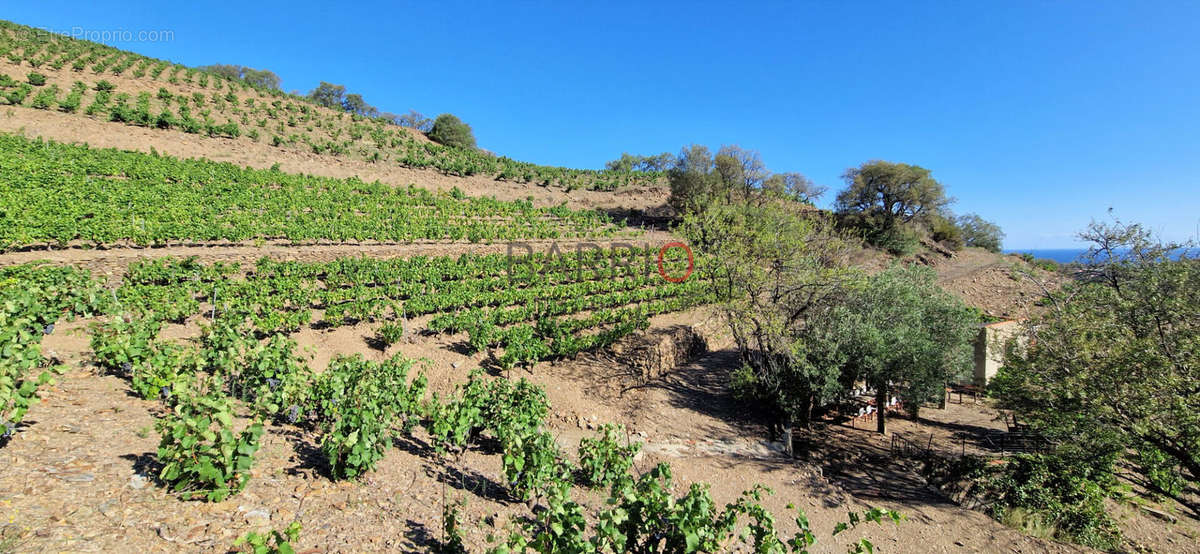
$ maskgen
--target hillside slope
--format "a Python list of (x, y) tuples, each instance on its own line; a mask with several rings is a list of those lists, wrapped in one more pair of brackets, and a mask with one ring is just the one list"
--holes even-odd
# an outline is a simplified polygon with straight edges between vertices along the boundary
[[(67, 142), (84, 142), (97, 146), (162, 152), (185, 157), (202, 157), (260, 168), (282, 165), (287, 171), (335, 177), (357, 176), (399, 186), (413, 184), (439, 191), (456, 186), (471, 196), (491, 196), (511, 200), (532, 197), (539, 206), (566, 202), (578, 207), (643, 208), (658, 206), (664, 198), (657, 174), (568, 169), (530, 164), (479, 152), (446, 147), (431, 142), (421, 133), (378, 118), (370, 118), (318, 106), (304, 98), (259, 88), (186, 67), (97, 44), (46, 33), (7, 22), (0, 23), (0, 104), (8, 104), (0, 129)], [(31, 83), (32, 73), (39, 74), (45, 82)], [(619, 196), (594, 193), (620, 189)]]

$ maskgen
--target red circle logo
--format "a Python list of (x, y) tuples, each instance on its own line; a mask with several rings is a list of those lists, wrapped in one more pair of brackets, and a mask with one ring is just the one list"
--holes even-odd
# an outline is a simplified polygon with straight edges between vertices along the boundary
[[(671, 242), (664, 245), (660, 250), (657, 260), (658, 270), (661, 276), (669, 282), (676, 283), (680, 283), (686, 280), (692, 273), (694, 269), (694, 260), (692, 251), (687, 245), (681, 242)], [(664, 255), (670, 248), (681, 248), (686, 252), (688, 261), (688, 267), (686, 273), (681, 277), (672, 277), (666, 274), (664, 267)]]

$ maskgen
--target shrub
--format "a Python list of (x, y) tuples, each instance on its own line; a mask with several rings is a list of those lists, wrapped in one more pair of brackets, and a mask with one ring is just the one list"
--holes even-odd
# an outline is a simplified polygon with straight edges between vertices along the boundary
[(476, 148), (476, 142), (471, 127), (452, 114), (442, 114), (437, 117), (428, 135), (430, 139), (444, 145), (470, 149)]
[(983, 248), (993, 252), (1000, 252), (1002, 241), (1005, 235), (999, 226), (982, 218), (975, 214), (967, 214), (958, 218), (957, 225), (961, 230), (964, 242), (966, 246)]
[(952, 220), (948, 218), (940, 216), (935, 216), (931, 224), (930, 235), (932, 240), (941, 244), (951, 250), (961, 250), (965, 245), (963, 233), (962, 229)]
[(144, 399), (162, 398), (169, 399), (176, 397), (188, 389), (200, 363), (195, 351), (189, 350), (174, 343), (153, 341), (148, 356), (132, 367), (131, 386)]
[(134, 365), (142, 363), (153, 354), (153, 341), (162, 326), (159, 322), (149, 318), (137, 319), (130, 315), (123, 315), (107, 323), (92, 328), (91, 345), (97, 365), (109, 372), (124, 377), (132, 377)]
[(253, 554), (294, 554), (294, 548), (291, 543), (298, 541), (301, 525), (298, 521), (294, 521), (282, 532), (273, 529), (269, 535), (256, 532), (250, 532), (234, 541), (234, 547), (248, 546)]
[(40, 91), (34, 98), (30, 106), (36, 109), (50, 109), (51, 106), (57, 104), (57, 95), (59, 91), (57, 85), (52, 85)]
[(527, 502), (549, 494), (552, 487), (569, 487), (570, 473), (553, 437), (549, 432), (540, 431), (525, 436), (509, 440), (502, 457), (505, 476), (514, 497)]
[(22, 83), (13, 90), (8, 91), (3, 95), (11, 105), (20, 105), (29, 95), (32, 91), (33, 87), (26, 83)]
[(633, 463), (633, 457), (640, 451), (641, 443), (635, 443), (622, 445), (624, 430), (623, 426), (612, 424), (604, 424), (601, 429), (600, 438), (582, 438), (579, 447), (580, 467), (582, 471), (585, 484), (591, 487), (609, 486), (626, 477)]
[(27, 75), (28, 81), (31, 85), (36, 86), (43, 86), (46, 82), (46, 76), (42, 74), (36, 72), (32, 72)]
[(389, 322), (382, 325), (378, 330), (376, 334), (376, 338), (378, 342), (386, 347), (398, 343), (403, 337), (405, 332), (403, 322)]
[(94, 87), (96, 91), (112, 91), (116, 88), (114, 84), (106, 80), (101, 80)]
[(390, 445), (393, 423), (398, 419), (403, 421), (402, 427), (407, 431), (414, 425), (426, 387), (424, 375), (418, 375), (411, 383), (407, 383), (407, 375), (414, 362), (398, 355), (382, 363), (367, 361), (359, 355), (335, 359), (314, 388), (314, 400), (324, 432), (322, 450), (329, 460), (333, 476), (340, 479), (353, 478), (372, 469)]
[(998, 466), (979, 465), (973, 476), (982, 486), (983, 495), (995, 501), (990, 504), (989, 513), (998, 520), (1017, 525), (1031, 532), (1042, 533), (1102, 550), (1111, 549), (1120, 543), (1120, 533), (1115, 523), (1105, 511), (1104, 502), (1108, 489), (1113, 485), (1111, 474), (1106, 474), (1102, 463), (1047, 454), (1043, 455), (1020, 455), (1009, 458), (1005, 464)]
[(158, 460), (164, 465), (159, 477), (185, 500), (199, 498), (219, 502), (243, 490), (250, 477), (250, 471), (264, 426), (256, 421), (236, 436), (233, 431), (233, 413), (229, 398), (220, 393), (220, 387), (217, 383), (205, 394), (181, 399), (172, 412), (158, 421), (156, 427), (162, 438), (158, 450)]

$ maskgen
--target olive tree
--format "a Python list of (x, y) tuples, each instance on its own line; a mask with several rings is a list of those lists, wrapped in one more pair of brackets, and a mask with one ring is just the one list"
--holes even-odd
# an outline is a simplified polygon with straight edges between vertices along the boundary
[(886, 433), (886, 405), (891, 396), (899, 396), (910, 413), (917, 417), (921, 404), (941, 398), (946, 384), (964, 375), (970, 370), (973, 359), (972, 339), (977, 331), (977, 317), (972, 310), (937, 284), (935, 271), (928, 267), (912, 265), (892, 267), (872, 276), (847, 299), (844, 309), (835, 311), (824, 325), (837, 330), (845, 378), (850, 381), (864, 380), (875, 390), (878, 433)]
[(763, 183), (769, 174), (758, 152), (746, 149), (736, 145), (723, 145), (718, 151), (714, 159), (714, 168), (725, 192), (727, 201), (732, 201), (735, 195), (739, 195), (742, 199), (747, 199), (762, 188)]
[(772, 196), (792, 199), (805, 204), (812, 204), (827, 191), (826, 187), (816, 185), (813, 181), (802, 174), (794, 172), (772, 174), (766, 178), (762, 185), (763, 191)]
[(321, 106), (334, 109), (342, 109), (346, 93), (346, 86), (333, 84), (321, 81), (319, 85), (308, 94), (308, 97), (315, 103)]
[(724, 195), (720, 180), (715, 173), (713, 158), (708, 148), (702, 145), (693, 144), (682, 149), (667, 173), (670, 190), (669, 205), (682, 215), (698, 213)]

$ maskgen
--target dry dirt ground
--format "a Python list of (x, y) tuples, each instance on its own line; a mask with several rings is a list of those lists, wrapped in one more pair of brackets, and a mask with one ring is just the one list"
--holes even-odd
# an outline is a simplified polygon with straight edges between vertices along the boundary
[[(133, 396), (124, 380), (97, 373), (91, 363), (84, 321), (59, 325), (43, 344), (48, 354), (62, 359), (71, 369), (46, 390), (13, 441), (0, 452), (0, 526), (14, 552), (226, 551), (236, 537), (252, 529), (281, 528), (294, 520), (302, 522), (301, 552), (429, 551), (439, 535), (442, 499), (465, 501), (471, 551), (483, 550), (487, 533), (529, 513), (527, 506), (506, 497), (498, 454), (472, 448), (457, 459), (438, 459), (420, 434), (399, 440), (375, 470), (359, 482), (331, 482), (313, 435), (288, 426), (272, 426), (265, 435), (247, 491), (219, 504), (180, 501), (156, 483), (154, 418), (162, 407)], [(793, 529), (785, 507), (792, 502), (807, 512), (822, 542), (815, 552), (842, 552), (847, 541), (866, 536), (884, 552), (1075, 552), (1082, 548), (1025, 536), (979, 513), (960, 508), (923, 483), (912, 464), (888, 457), (888, 440), (859, 425), (831, 424), (824, 430), (821, 458), (804, 461), (787, 458), (756, 421), (728, 395), (727, 374), (736, 361), (710, 312), (700, 310), (657, 317), (651, 329), (606, 351), (566, 362), (537, 364), (531, 371), (512, 371), (511, 377), (525, 377), (546, 388), (553, 409), (549, 424), (564, 450), (573, 455), (579, 440), (605, 421), (623, 423), (645, 447), (636, 467), (640, 472), (663, 460), (672, 464), (680, 494), (692, 482), (708, 482), (718, 504), (729, 502), (757, 482), (776, 490), (765, 504), (776, 513), (785, 530)], [(463, 381), (470, 368), (486, 365), (483, 356), (462, 354), (462, 336), (411, 336), (384, 352), (367, 347), (372, 325), (301, 331), (293, 337), (312, 354), (311, 366), (321, 368), (336, 354), (357, 352), (376, 360), (397, 353), (426, 360), (431, 389), (444, 391)], [(891, 433), (924, 439), (950, 451), (959, 447), (959, 439), (1002, 427), (988, 406), (967, 400), (925, 412), (921, 423), (892, 418)], [(1164, 531), (1161, 523), (1130, 512), (1125, 523), (1158, 552), (1188, 552), (1195, 545), (1196, 527), (1187, 523)], [(871, 506), (899, 509), (909, 520), (899, 525), (870, 526), (829, 541), (828, 533), (847, 511)], [(182, 340), (199, 335), (194, 321), (164, 329), (164, 336)], [(597, 493), (581, 493), (582, 501), (595, 509), (603, 501)]]
[[(251, 529), (284, 527), (294, 519), (303, 525), (300, 548), (316, 552), (428, 551), (439, 534), (442, 498), (465, 500), (471, 551), (481, 550), (492, 528), (528, 514), (528, 507), (505, 497), (499, 455), (476, 448), (453, 460), (438, 460), (420, 434), (398, 441), (376, 470), (359, 482), (339, 483), (329, 480), (314, 436), (290, 427), (271, 427), (266, 434), (247, 490), (220, 504), (180, 501), (156, 484), (154, 417), (162, 408), (132, 395), (125, 381), (93, 370), (83, 321), (58, 326), (43, 346), (72, 368), (47, 389), (14, 440), (0, 452), (5, 469), (0, 476), (0, 507), (4, 537), (19, 551), (226, 551), (236, 537)], [(845, 541), (866, 536), (885, 552), (1069, 552), (1079, 548), (1024, 536), (979, 513), (961, 509), (910, 478), (912, 490), (879, 491), (840, 471), (787, 458), (727, 394), (725, 380), (733, 355), (722, 349), (673, 368), (649, 372), (621, 362), (620, 348), (574, 361), (538, 364), (529, 372), (513, 371), (545, 387), (553, 408), (550, 425), (565, 450), (573, 455), (579, 439), (603, 422), (623, 422), (646, 449), (636, 468), (644, 471), (661, 460), (672, 463), (680, 493), (693, 481), (709, 482), (717, 503), (729, 502), (757, 482), (776, 491), (766, 502), (786, 529), (792, 528), (785, 506), (792, 502), (806, 511), (823, 540), (817, 552), (843, 551)], [(315, 351), (314, 367), (321, 367), (335, 353), (360, 352), (376, 360), (395, 353), (426, 358), (432, 389), (446, 391), (484, 361), (481, 356), (465, 356), (456, 345), (463, 337), (414, 337), (383, 352), (367, 348), (368, 324), (337, 329), (300, 331), (295, 338)], [(830, 541), (827, 535), (848, 510), (858, 510), (880, 505), (904, 512), (910, 520), (900, 525), (870, 526)], [(696, 324), (711, 329), (704, 311), (657, 317), (654, 329)], [(194, 325), (178, 325), (163, 332), (174, 339), (195, 336)], [(874, 476), (889, 482), (904, 468), (897, 465)], [(583, 493), (586, 504), (597, 508), (602, 498)], [(848, 429), (870, 443), (870, 434)]]

